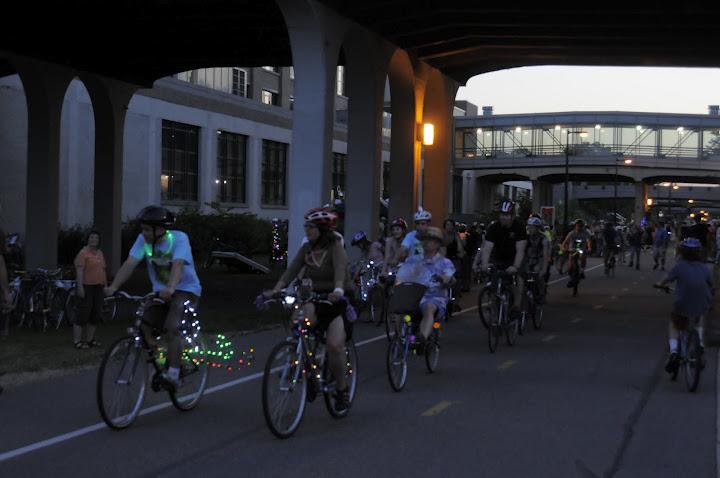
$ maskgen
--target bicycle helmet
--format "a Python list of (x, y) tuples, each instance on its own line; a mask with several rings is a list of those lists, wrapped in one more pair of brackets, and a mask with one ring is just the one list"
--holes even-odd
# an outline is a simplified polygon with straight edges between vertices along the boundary
[(579, 225), (583, 226), (585, 225), (585, 221), (582, 219), (578, 218), (572, 223), (575, 225)]
[(357, 231), (353, 236), (351, 243), (352, 246), (355, 246), (365, 240), (367, 240), (367, 237), (364, 231)]
[(542, 226), (542, 222), (539, 218), (535, 217), (530, 217), (527, 222), (527, 225), (530, 226), (534, 226), (538, 227)]
[(681, 242), (680, 247), (687, 249), (700, 249), (702, 246), (700, 242), (697, 238), (691, 237), (687, 237), (689, 238), (686, 238)]
[(432, 218), (432, 214), (428, 211), (425, 210), (420, 206), (414, 216), (414, 222), (425, 221), (429, 222)]
[(408, 225), (406, 221), (402, 218), (396, 218), (394, 219), (393, 219), (390, 225), (391, 228), (396, 226), (402, 228), (405, 232), (408, 228)]
[(147, 206), (140, 211), (137, 216), (137, 219), (140, 224), (145, 224), (153, 226), (160, 226), (166, 228), (171, 227), (175, 221), (175, 215), (164, 207), (156, 206)]
[(305, 221), (318, 226), (326, 226), (332, 228), (336, 227), (338, 216), (334, 211), (325, 205), (324, 207), (314, 208), (308, 211), (305, 215)]
[(502, 214), (514, 214), (515, 212), (515, 203), (512, 201), (504, 200), (506, 201), (502, 201), (499, 208), (499, 212)]

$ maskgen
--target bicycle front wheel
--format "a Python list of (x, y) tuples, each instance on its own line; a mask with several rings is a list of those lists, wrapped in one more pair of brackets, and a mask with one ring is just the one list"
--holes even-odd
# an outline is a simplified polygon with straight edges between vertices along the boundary
[(698, 388), (702, 366), (701, 362), (699, 337), (696, 331), (692, 331), (688, 336), (687, 341), (686, 354), (686, 358), (684, 362), (684, 372), (686, 385), (688, 392), (695, 392)]
[(202, 397), (206, 387), (209, 373), (207, 363), (204, 358), (208, 356), (205, 339), (202, 334), (198, 334), (198, 336), (191, 342), (184, 340), (184, 346), (181, 360), (180, 375), (181, 387), (177, 390), (170, 392), (170, 398), (173, 404), (178, 410), (185, 411), (193, 409), (199, 402)]
[(139, 414), (144, 398), (147, 382), (147, 366), (142, 345), (133, 337), (129, 336), (116, 340), (108, 349), (99, 368), (96, 391), (96, 395), (99, 411), (103, 420), (110, 428), (119, 430), (130, 426)]
[(488, 344), (490, 352), (494, 354), (497, 349), (502, 331), (500, 318), (504, 308), (499, 299), (495, 297), (490, 301), (491, 305), (489, 320), (490, 321), (488, 329)]
[(425, 361), (427, 369), (429, 373), (433, 373), (437, 370), (439, 362), (440, 353), (439, 336), (439, 329), (434, 329), (427, 341), (425, 349)]
[(542, 326), (543, 316), (543, 306), (536, 303), (534, 303), (531, 309), (531, 316), (533, 324), (535, 330), (540, 330)]
[(334, 380), (329, 369), (327, 359), (325, 363), (325, 374), (327, 387), (324, 391), (324, 399), (326, 407), (331, 416), (335, 418), (344, 418), (348, 414), (354, 400), (357, 391), (358, 377), (358, 359), (355, 346), (352, 340), (348, 340), (345, 345), (346, 373), (346, 382), (348, 387), (350, 407), (339, 412), (335, 407), (335, 399), (334, 394), (336, 387), (332, 383)]
[(491, 326), (489, 325), (492, 317), (493, 317), (492, 295), (489, 288), (485, 287), (481, 291), (478, 296), (478, 310), (481, 321), (483, 325), (487, 330)]
[(304, 370), (304, 358), (298, 354), (298, 344), (291, 341), (285, 341), (275, 346), (271, 352), (264, 369), (262, 395), (263, 411), (266, 422), (272, 433), (277, 437), (283, 439), (290, 437), (299, 428), (304, 412), (307, 399), (307, 375)]
[(399, 392), (403, 389), (406, 383), (408, 371), (407, 356), (405, 352), (405, 346), (403, 341), (398, 336), (389, 343), (387, 354), (387, 368), (388, 378), (391, 386), (394, 391)]

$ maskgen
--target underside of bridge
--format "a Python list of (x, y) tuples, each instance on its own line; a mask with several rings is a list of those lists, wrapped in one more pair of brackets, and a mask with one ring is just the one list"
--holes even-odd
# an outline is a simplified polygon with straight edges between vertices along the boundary
[[(88, 88), (95, 114), (95, 138), (94, 217), (105, 237), (104, 246), (116, 265), (119, 257), (125, 112), (134, 93), (171, 74), (200, 68), (228, 66), (295, 66), (292, 157), (303, 161), (289, 161), (288, 205), (292, 244), (302, 237), (302, 212), (329, 200), (336, 64), (348, 64), (349, 120), (348, 165), (354, 191), (347, 191), (347, 229), (377, 230), (382, 118), (385, 80), (389, 79), (392, 103), (391, 154), (395, 172), (390, 172), (391, 215), (408, 216), (417, 204), (431, 205), (441, 219), (448, 211), (452, 149), (452, 107), (457, 87), (476, 74), (507, 68), (533, 65), (720, 66), (719, 31), (720, 4), (693, 2), (664, 7), (605, 2), (597, 5), (517, 1), (510, 3), (444, 0), (118, 0), (106, 3), (91, 0), (22, 2), (14, 0), (3, 6), (3, 27), (0, 31), (0, 76), (19, 73), (28, 104), (27, 214), (35, 230), (25, 232), (37, 242), (28, 245), (30, 265), (52, 265), (55, 259), (60, 118), (64, 94), (71, 79), (79, 76)], [(425, 122), (435, 124), (436, 144), (422, 150), (420, 129)], [(639, 188), (635, 199), (642, 204), (643, 188)], [(502, 177), (520, 179), (512, 172)]]

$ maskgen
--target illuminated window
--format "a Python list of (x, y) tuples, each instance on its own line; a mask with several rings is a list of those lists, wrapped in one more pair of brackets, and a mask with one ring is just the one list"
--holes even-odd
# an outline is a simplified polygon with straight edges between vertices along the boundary
[(261, 99), (262, 103), (269, 105), (277, 105), (278, 103), (278, 94), (267, 90), (262, 90), (261, 95)]

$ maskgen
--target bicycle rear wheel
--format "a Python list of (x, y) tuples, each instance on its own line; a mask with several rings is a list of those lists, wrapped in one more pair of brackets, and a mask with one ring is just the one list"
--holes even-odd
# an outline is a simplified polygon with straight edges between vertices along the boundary
[(374, 285), (368, 294), (368, 312), (370, 317), (370, 321), (378, 326), (380, 326), (384, 318), (384, 289), (379, 285)]
[(299, 356), (297, 350), (298, 344), (291, 341), (286, 341), (276, 345), (272, 350), (264, 369), (262, 394), (263, 412), (267, 424), (273, 434), (277, 437), (283, 439), (290, 437), (300, 425), (305, 409), (307, 398), (307, 375), (304, 370), (304, 357)]
[(520, 320), (522, 319), (516, 318), (509, 318), (509, 311), (506, 311), (504, 319), (505, 319), (504, 323), (506, 342), (509, 346), (514, 346), (515, 342), (516, 343), (519, 332)]
[(206, 342), (203, 335), (199, 333), (192, 343), (184, 339), (184, 346), (181, 359), (180, 378), (182, 384), (180, 389), (169, 392), (170, 398), (173, 404), (178, 410), (185, 411), (193, 409), (199, 402), (202, 397), (206, 387), (209, 373), (207, 363), (204, 358), (207, 356), (207, 351)]
[(392, 388), (395, 392), (400, 392), (404, 387), (406, 383), (408, 371), (407, 356), (405, 352), (405, 348), (404, 339), (397, 337), (390, 342), (388, 346), (386, 366), (389, 381)]
[(702, 366), (700, 352), (700, 343), (698, 333), (694, 330), (689, 333), (687, 338), (686, 355), (684, 362), (684, 372), (686, 385), (688, 392), (695, 392), (698, 388)]
[(530, 312), (531, 312), (531, 317), (535, 330), (539, 330), (542, 328), (543, 314), (543, 306), (536, 303), (534, 303), (532, 308)]
[(327, 385), (324, 391), (324, 401), (327, 409), (331, 416), (335, 418), (344, 418), (349, 412), (357, 392), (358, 376), (358, 360), (357, 353), (353, 340), (347, 340), (345, 347), (346, 369), (346, 379), (348, 387), (350, 407), (339, 412), (335, 407), (335, 393), (336, 389), (335, 382), (330, 371), (327, 360), (326, 359), (324, 370)]
[(429, 373), (434, 373), (438, 368), (440, 352), (439, 337), (439, 328), (434, 328), (432, 333), (428, 338), (425, 349), (425, 361), (427, 369)]
[(131, 425), (139, 413), (145, 396), (147, 381), (147, 366), (142, 346), (134, 337), (128, 336), (116, 340), (108, 349), (99, 368), (96, 390), (96, 395), (99, 411), (103, 420), (110, 428), (119, 430)]

